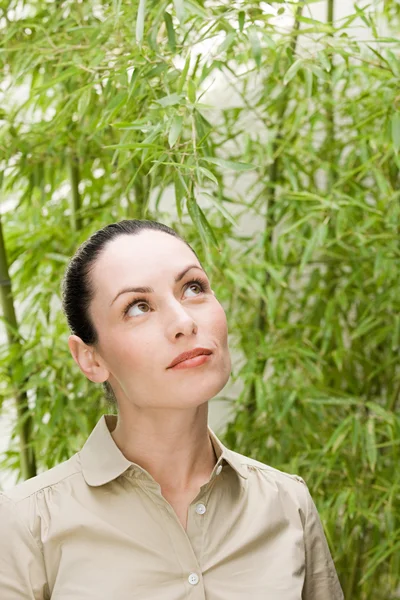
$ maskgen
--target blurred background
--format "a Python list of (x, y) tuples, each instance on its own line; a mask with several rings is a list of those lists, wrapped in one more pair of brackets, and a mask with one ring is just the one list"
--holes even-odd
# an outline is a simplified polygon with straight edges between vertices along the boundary
[(68, 331), (60, 301), (60, 284), (67, 262), (81, 242), (103, 225), (125, 218), (155, 219), (171, 226), (195, 248), (227, 313), (233, 367), (230, 382), (210, 404), (210, 425), (230, 448), (283, 470), (303, 476), (320, 512), (346, 600), (389, 600), (400, 597), (400, 277), (400, 175), (400, 4), (396, 0), (377, 1), (259, 2), (227, 0), (91, 0), (0, 0), (0, 186), (0, 489), (6, 489), (66, 459), (79, 450), (102, 413), (116, 411), (104, 398), (102, 388), (86, 380), (71, 358), (67, 344)]

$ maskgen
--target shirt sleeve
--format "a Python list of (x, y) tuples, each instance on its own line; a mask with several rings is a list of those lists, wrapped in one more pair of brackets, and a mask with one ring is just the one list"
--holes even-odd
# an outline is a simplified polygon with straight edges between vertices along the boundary
[(305, 553), (306, 570), (305, 571), (305, 579), (302, 594), (302, 600), (344, 600), (344, 597), (324, 532), (322, 524), (315, 504), (311, 496), (308, 488), (304, 480), (301, 480), (305, 486), (306, 494), (306, 511), (304, 529)]
[(26, 525), (22, 521), (17, 512), (16, 504), (0, 492), (0, 598), (10, 600), (48, 600), (46, 575), (43, 557), (41, 551)]

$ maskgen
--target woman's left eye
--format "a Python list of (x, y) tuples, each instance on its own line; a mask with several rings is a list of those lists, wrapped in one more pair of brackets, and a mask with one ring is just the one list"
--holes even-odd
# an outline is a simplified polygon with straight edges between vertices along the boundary
[(200, 289), (200, 293), (201, 292), (205, 291), (206, 284), (201, 281), (196, 279), (197, 280), (192, 280), (187, 283), (185, 287), (186, 289), (190, 289), (192, 286), (196, 286)]

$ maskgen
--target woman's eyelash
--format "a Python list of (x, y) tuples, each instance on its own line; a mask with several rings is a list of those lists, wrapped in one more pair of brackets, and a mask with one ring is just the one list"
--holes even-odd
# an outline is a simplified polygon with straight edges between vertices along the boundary
[[(198, 284), (200, 288), (201, 292), (205, 292), (209, 287), (208, 283), (205, 279), (197, 278), (189, 281), (184, 285), (185, 289), (193, 284)], [(128, 304), (123, 310), (123, 316), (127, 316), (126, 315), (130, 308), (137, 304), (141, 302), (149, 302), (145, 297), (137, 297), (128, 303)]]

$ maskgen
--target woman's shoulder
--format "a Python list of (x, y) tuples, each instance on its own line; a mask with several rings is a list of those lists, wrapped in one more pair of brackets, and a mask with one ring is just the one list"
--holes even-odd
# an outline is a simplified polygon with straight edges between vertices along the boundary
[(10, 489), (5, 491), (0, 492), (2, 497), (16, 504), (28, 499), (32, 496), (51, 486), (58, 484), (68, 478), (81, 472), (78, 454), (77, 452), (70, 458), (49, 469), (44, 471), (33, 477), (27, 480), (20, 482)]
[(247, 468), (249, 479), (252, 472), (258, 474), (267, 485), (280, 488), (290, 493), (304, 497), (304, 492), (307, 488), (307, 485), (304, 479), (300, 475), (281, 470), (268, 464), (231, 450), (230, 452), (236, 456), (236, 459), (240, 461), (243, 466)]
[(64, 488), (67, 494), (72, 477), (78, 477), (81, 472), (78, 453), (69, 459), (31, 478), (20, 483), (8, 490), (0, 492), (0, 529), (2, 533), (8, 531), (10, 538), (16, 536), (30, 543), (34, 542), (36, 547), (41, 548), (40, 523), (40, 514), (51, 512), (53, 504), (51, 499), (49, 500), (48, 493), (55, 489), (62, 494)]

